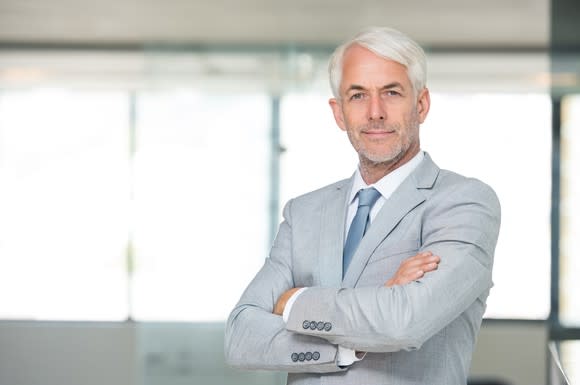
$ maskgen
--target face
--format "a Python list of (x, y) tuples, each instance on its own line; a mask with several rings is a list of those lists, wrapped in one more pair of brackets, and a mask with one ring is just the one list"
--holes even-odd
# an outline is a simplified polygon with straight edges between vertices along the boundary
[(337, 125), (347, 133), (352, 145), (359, 155), (361, 166), (386, 165), (393, 165), (393, 169), (411, 159), (419, 150), (419, 126), (426, 118), (430, 103), (429, 94), (426, 88), (415, 94), (405, 66), (393, 61), (382, 58), (359, 45), (353, 45), (346, 50), (343, 60), (343, 68), (339, 99), (331, 99), (330, 103)]

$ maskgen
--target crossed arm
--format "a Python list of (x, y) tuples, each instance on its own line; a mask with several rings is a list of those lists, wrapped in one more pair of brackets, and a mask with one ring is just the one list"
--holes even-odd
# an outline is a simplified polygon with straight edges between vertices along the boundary
[[(491, 268), (499, 224), (499, 204), (491, 189), (481, 188), (467, 193), (457, 188), (452, 199), (448, 195), (425, 208), (423, 214), (429, 218), (421, 227), (421, 246), (434, 255), (421, 253), (404, 261), (392, 278), (385, 282), (383, 287), (338, 288), (334, 287), (309, 287), (294, 303), (286, 324), (280, 316), (296, 285), (292, 258), (293, 248), (292, 211), (289, 204), (285, 210), (285, 218), (271, 252), (271, 256), (247, 289), (229, 317), (226, 329), (225, 349), (227, 362), (231, 365), (249, 369), (267, 369), (291, 372), (334, 372), (344, 370), (336, 364), (337, 346), (372, 352), (389, 352), (419, 348), (423, 343), (469, 308), (473, 309), (475, 323), (491, 284)], [(303, 327), (305, 320), (332, 321), (332, 331), (307, 330)], [(291, 352), (316, 352), (316, 361), (292, 362)], [(303, 219), (299, 225), (308, 224)]]
[[(271, 295), (278, 291), (277, 286), (284, 286), (291, 282), (286, 275), (287, 269), (280, 264), (280, 260), (268, 258), (262, 269), (243, 295), (239, 305), (234, 309), (227, 322), (225, 344), (226, 361), (232, 366), (248, 369), (268, 369), (292, 372), (316, 372), (321, 373), (342, 371), (347, 369), (337, 365), (337, 345), (322, 338), (289, 331), (281, 317), (287, 300), (299, 288), (292, 288), (283, 292), (275, 306)], [(403, 285), (421, 277), (437, 268), (440, 258), (429, 252), (422, 252), (402, 262), (396, 274), (383, 285), (389, 287), (396, 285)], [(290, 355), (294, 351), (308, 351), (320, 354), (319, 360), (308, 362), (293, 362)], [(266, 282), (277, 283), (272, 287), (262, 285)], [(270, 280), (262, 280), (263, 276), (270, 276)], [(272, 306), (268, 312), (268, 302)]]
[[(383, 286), (390, 287), (397, 285), (404, 285), (413, 281), (421, 278), (427, 273), (436, 270), (441, 259), (429, 251), (425, 251), (417, 254), (407, 259), (402, 262), (394, 276), (385, 282)], [(273, 313), (281, 316), (283, 313), (287, 303), (294, 293), (300, 289), (300, 287), (295, 287), (284, 292), (278, 299), (274, 308)]]

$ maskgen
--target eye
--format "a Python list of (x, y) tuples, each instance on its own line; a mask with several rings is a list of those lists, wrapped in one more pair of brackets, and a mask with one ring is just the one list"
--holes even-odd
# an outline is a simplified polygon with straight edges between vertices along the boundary
[(400, 92), (393, 90), (386, 90), (385, 93), (387, 96), (399, 96), (401, 95)]
[(359, 93), (355, 93), (351, 95), (349, 99), (352, 100), (359, 100), (363, 98), (364, 96), (365, 95), (361, 92), (357, 92)]

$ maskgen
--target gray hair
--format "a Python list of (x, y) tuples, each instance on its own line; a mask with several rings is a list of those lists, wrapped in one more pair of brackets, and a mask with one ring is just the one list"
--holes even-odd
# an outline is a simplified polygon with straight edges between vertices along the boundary
[(408, 76), (413, 86), (415, 95), (426, 86), (426, 77), (427, 69), (425, 53), (421, 47), (414, 41), (406, 35), (394, 29), (383, 27), (384, 28), (372, 27), (359, 33), (353, 38), (349, 40), (337, 47), (330, 59), (329, 70), (330, 85), (335, 98), (340, 99), (340, 87), (343, 65), (343, 58), (346, 51), (351, 46), (356, 44), (368, 49), (377, 55), (386, 59), (394, 61), (406, 67)]

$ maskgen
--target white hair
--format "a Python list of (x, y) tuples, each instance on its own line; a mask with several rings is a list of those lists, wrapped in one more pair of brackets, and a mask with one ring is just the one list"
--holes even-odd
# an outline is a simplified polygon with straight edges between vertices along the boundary
[(406, 35), (394, 29), (383, 27), (384, 28), (372, 27), (359, 33), (353, 38), (349, 40), (337, 47), (330, 59), (329, 70), (330, 85), (335, 98), (340, 99), (340, 88), (343, 66), (343, 58), (346, 51), (351, 46), (356, 44), (368, 49), (377, 55), (386, 59), (394, 61), (406, 67), (408, 76), (413, 86), (415, 95), (426, 86), (426, 75), (427, 69), (425, 53), (421, 47), (414, 41)]

